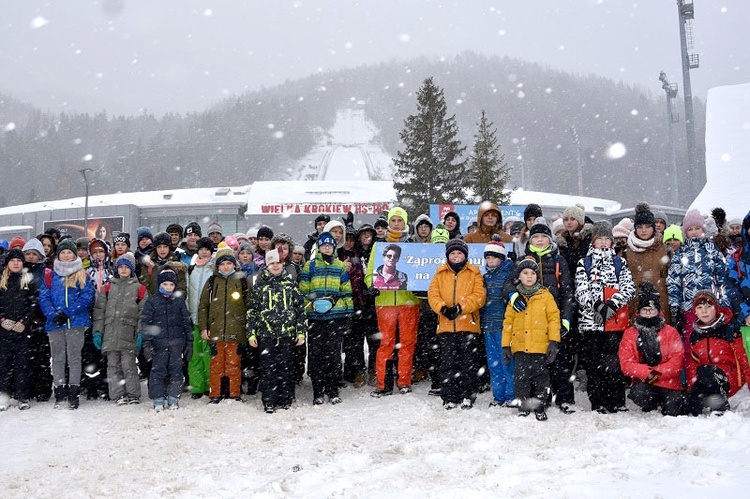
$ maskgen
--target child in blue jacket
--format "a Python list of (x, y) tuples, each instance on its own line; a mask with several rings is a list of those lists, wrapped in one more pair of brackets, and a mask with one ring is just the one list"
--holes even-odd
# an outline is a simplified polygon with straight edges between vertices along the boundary
[(514, 381), (514, 361), (505, 366), (502, 359), (502, 333), (505, 311), (507, 303), (503, 297), (503, 287), (505, 282), (514, 268), (514, 264), (506, 255), (506, 249), (501, 241), (493, 240), (485, 246), (484, 255), (486, 266), (486, 272), (484, 276), (484, 283), (487, 293), (487, 300), (485, 306), (480, 310), (481, 326), (484, 335), (486, 352), (493, 398), (489, 406), (512, 405), (515, 398)]

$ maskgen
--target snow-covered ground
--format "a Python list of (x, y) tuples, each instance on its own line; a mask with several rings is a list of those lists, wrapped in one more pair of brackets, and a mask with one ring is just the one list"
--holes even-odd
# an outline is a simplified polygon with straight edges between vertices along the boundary
[(722, 417), (666, 418), (656, 413), (643, 414), (631, 405), (629, 414), (603, 415), (590, 412), (585, 395), (576, 391), (582, 410), (567, 416), (551, 408), (547, 423), (518, 417), (512, 409), (488, 407), (489, 394), (481, 394), (475, 409), (444, 411), (439, 399), (427, 396), (428, 384), (417, 384), (412, 394), (372, 399), (367, 388), (342, 390), (342, 405), (312, 406), (311, 386), (306, 378), (292, 409), (269, 415), (262, 412), (259, 395), (248, 397), (246, 403), (224, 402), (217, 406), (187, 398), (179, 411), (155, 414), (148, 403), (117, 408), (112, 402), (82, 400), (79, 411), (54, 410), (51, 403), (35, 404), (27, 411), (12, 409), (0, 415), (3, 452), (0, 482), (2, 497), (239, 497), (387, 497), (410, 498), (435, 497), (682, 497), (739, 497), (750, 485), (750, 398), (745, 387), (732, 401), (733, 411)]
[(363, 109), (344, 109), (337, 112), (336, 120), (332, 128), (324, 133), (320, 142), (290, 170), (294, 174), (292, 180), (331, 180), (342, 181), (387, 180), (391, 178), (393, 167), (392, 158), (383, 150), (378, 141), (378, 129), (366, 117)]

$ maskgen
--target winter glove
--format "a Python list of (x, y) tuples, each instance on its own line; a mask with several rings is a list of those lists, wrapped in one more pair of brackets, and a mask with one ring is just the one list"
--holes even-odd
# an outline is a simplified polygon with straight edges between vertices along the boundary
[(608, 300), (605, 304), (607, 308), (606, 311), (606, 316), (605, 321), (607, 321), (614, 317), (616, 315), (619, 308), (615, 302), (611, 300)]
[(12, 328), (13, 331), (17, 333), (22, 333), (24, 332), (26, 328), (24, 324), (20, 321), (17, 321)]
[(53, 319), (53, 323), (57, 325), (58, 326), (62, 326), (67, 322), (68, 318), (68, 316), (63, 312), (61, 311), (57, 313), (57, 314)]
[(594, 317), (598, 323), (603, 324), (614, 316), (618, 309), (616, 305), (610, 300), (603, 302), (599, 300), (594, 304)]
[(237, 350), (237, 354), (241, 359), (245, 354), (245, 349), (246, 351), (245, 344), (243, 343), (238, 343)]
[(647, 384), (652, 385), (658, 380), (661, 375), (661, 373), (653, 369), (652, 369), (649, 374), (645, 381)]
[(514, 311), (518, 313), (522, 312), (526, 309), (527, 305), (527, 301), (525, 297), (519, 293), (515, 291), (510, 297), (510, 303)]
[(305, 341), (305, 337), (304, 334), (299, 334), (297, 337), (296, 342), (296, 346), (300, 346), (304, 345)]
[(139, 351), (141, 350), (142, 346), (142, 334), (140, 333), (138, 333), (136, 339), (136, 350)]
[(449, 307), (444, 305), (441, 309), (441, 314), (450, 320), (454, 320), (460, 315), (461, 309), (460, 305), (456, 304), (456, 305)]
[(561, 324), (562, 325), (561, 332), (561, 338), (564, 338), (570, 331), (570, 324), (569, 320), (565, 319), (562, 319)]
[(193, 352), (193, 345), (192, 341), (187, 341), (183, 349), (183, 357), (184, 361), (189, 363), (192, 358)]
[(678, 329), (682, 321), (682, 312), (679, 306), (670, 306), (670, 314), (671, 324), (674, 328)]
[(451, 315), (450, 317), (450, 312), (452, 307), (448, 307), (447, 305), (442, 307), (441, 306), (440, 312), (442, 315), (449, 319), (452, 319)]
[(211, 342), (210, 344), (209, 342), (209, 346), (212, 358), (218, 354), (217, 346), (215, 342)]
[(380, 290), (376, 288), (372, 287), (368, 287), (370, 288), (366, 288), (363, 292), (364, 295), (370, 297), (376, 297), (380, 295)]
[(505, 366), (510, 365), (510, 364), (512, 360), (512, 355), (510, 347), (503, 347), (502, 350), (502, 360)]
[(154, 356), (154, 352), (152, 344), (148, 342), (143, 345), (143, 355), (147, 362), (151, 362), (152, 361)]
[(0, 326), (4, 329), (11, 331), (14, 327), (16, 322), (9, 319), (2, 319), (1, 323), (0, 321)]
[(547, 356), (547, 362), (551, 364), (554, 363), (559, 351), (559, 346), (558, 342), (554, 341), (550, 341), (547, 350), (546, 358)]
[(251, 347), (256, 348), (258, 347), (258, 343), (257, 338), (255, 335), (253, 335), (249, 337), (248, 342)]
[(103, 340), (103, 336), (101, 332), (95, 332), (93, 335), (93, 343), (96, 348), (101, 351), (102, 347)]

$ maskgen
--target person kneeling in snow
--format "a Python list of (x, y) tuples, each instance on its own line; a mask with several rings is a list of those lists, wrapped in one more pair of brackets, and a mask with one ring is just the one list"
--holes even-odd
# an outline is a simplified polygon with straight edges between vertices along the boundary
[(633, 326), (625, 330), (619, 349), (619, 358), (622, 372), (634, 380), (629, 396), (644, 412), (655, 410), (658, 406), (662, 407), (662, 414), (666, 416), (679, 416), (682, 412), (685, 397), (680, 377), (683, 367), (684, 350), (678, 331), (673, 327), (666, 324), (666, 318), (661, 313), (660, 295), (649, 281), (645, 281), (641, 286), (638, 297), (638, 313)]
[(735, 336), (731, 310), (720, 306), (716, 296), (711, 290), (702, 290), (697, 292), (693, 300), (692, 311), (696, 317), (690, 337), (690, 346), (689, 359), (686, 366), (688, 387), (686, 402), (688, 414), (698, 416), (706, 409), (720, 415), (730, 408), (728, 399), (738, 391), (750, 373), (747, 356), (740, 337)]

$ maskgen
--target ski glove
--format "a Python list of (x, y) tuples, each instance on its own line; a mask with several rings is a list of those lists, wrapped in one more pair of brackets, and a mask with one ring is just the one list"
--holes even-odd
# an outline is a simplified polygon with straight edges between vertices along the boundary
[(510, 365), (510, 364), (512, 360), (512, 355), (510, 347), (503, 347), (502, 350), (502, 360), (505, 366)]
[(96, 348), (101, 351), (102, 347), (103, 340), (103, 336), (101, 332), (95, 332), (93, 335), (93, 343)]
[(678, 329), (682, 321), (682, 312), (679, 306), (670, 306), (670, 313), (671, 325), (677, 329)]
[(368, 288), (367, 287), (363, 293), (365, 296), (372, 297), (376, 297), (380, 295), (380, 290), (376, 288), (372, 287)]
[(211, 354), (212, 357), (217, 355), (218, 353), (218, 351), (217, 346), (215, 342), (211, 342), (210, 344), (209, 342), (209, 346)]
[(562, 319), (561, 324), (562, 325), (561, 332), (561, 337), (564, 338), (570, 331), (570, 324), (569, 320), (565, 319)]
[(618, 309), (617, 305), (611, 300), (606, 301), (608, 302), (597, 301), (594, 305), (594, 316), (597, 321), (602, 324), (611, 319), (616, 313)]
[(189, 363), (192, 358), (193, 352), (193, 345), (192, 341), (188, 341), (185, 345), (183, 349), (183, 359), (187, 362)]
[(140, 333), (138, 333), (136, 339), (136, 350), (139, 351), (141, 350), (142, 346), (142, 334)]
[(461, 313), (461, 306), (458, 304), (450, 307), (444, 305), (441, 309), (441, 314), (450, 320), (455, 320)]
[(514, 292), (510, 297), (510, 303), (514, 311), (518, 313), (523, 312), (527, 307), (527, 300), (524, 296), (517, 292)]
[(68, 316), (63, 312), (61, 311), (57, 313), (57, 314), (53, 319), (53, 323), (57, 325), (58, 326), (62, 326), (67, 322), (68, 318)]
[(143, 355), (145, 359), (148, 363), (152, 361), (154, 356), (154, 352), (152, 344), (149, 342), (143, 345)]
[(559, 346), (558, 342), (554, 341), (550, 341), (548, 347), (546, 357), (547, 355), (547, 362), (551, 364), (554, 363), (559, 351)]

